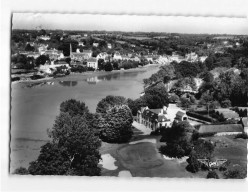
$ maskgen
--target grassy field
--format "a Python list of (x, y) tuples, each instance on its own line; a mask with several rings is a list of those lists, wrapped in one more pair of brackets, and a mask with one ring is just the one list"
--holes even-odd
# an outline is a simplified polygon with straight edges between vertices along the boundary
[(143, 135), (139, 130), (135, 129), (133, 138), (130, 142), (139, 140), (148, 139), (156, 139), (157, 143), (144, 142), (135, 144), (131, 144), (127, 143), (123, 144), (110, 144), (103, 142), (100, 150), (101, 154), (110, 154), (116, 160), (114, 164), (118, 167), (116, 170), (109, 170), (102, 168), (102, 176), (118, 176), (119, 171), (130, 171), (133, 177), (177, 177), (182, 178), (189, 177), (191, 178), (196, 177), (200, 177), (205, 178), (207, 173), (200, 173), (194, 174), (186, 171), (187, 162), (180, 163), (176, 160), (170, 160), (164, 159), (162, 155), (159, 153), (158, 149), (162, 143), (159, 142), (160, 136)]
[[(236, 166), (240, 166), (242, 170), (247, 171), (247, 140), (239, 138), (235, 140), (235, 135), (231, 135), (227, 136), (218, 136), (205, 138), (212, 141), (217, 144), (216, 145), (213, 155), (215, 160), (216, 159), (227, 159), (230, 163), (229, 167)], [(223, 172), (219, 172), (219, 176), (223, 179)]]

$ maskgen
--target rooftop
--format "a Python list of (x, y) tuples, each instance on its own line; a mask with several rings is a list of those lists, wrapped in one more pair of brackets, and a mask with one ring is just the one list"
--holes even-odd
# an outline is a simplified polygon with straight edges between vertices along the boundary
[(201, 125), (198, 130), (198, 132), (203, 134), (206, 133), (214, 133), (231, 132), (243, 132), (243, 128), (241, 124), (221, 124), (219, 125)]

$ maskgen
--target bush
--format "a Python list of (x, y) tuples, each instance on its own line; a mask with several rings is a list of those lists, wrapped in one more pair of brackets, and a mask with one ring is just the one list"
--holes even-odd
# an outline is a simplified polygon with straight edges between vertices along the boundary
[(71, 72), (80, 72), (78, 73), (86, 72), (87, 71), (87, 67), (81, 66), (76, 66), (78, 67), (73, 67), (71, 68)]
[(219, 179), (219, 178), (218, 174), (214, 171), (209, 171), (207, 177), (207, 179)]
[(201, 166), (201, 164), (197, 159), (196, 155), (192, 152), (187, 160), (188, 164), (186, 167), (186, 170), (190, 172), (194, 173), (198, 172)]
[(236, 167), (233, 166), (233, 167), (228, 168), (228, 170), (224, 172), (224, 177), (225, 175), (226, 179), (243, 179), (247, 177), (247, 173), (246, 169), (242, 169), (240, 166)]
[(22, 167), (20, 167), (16, 169), (15, 170), (13, 173), (13, 174), (24, 175), (28, 175), (29, 173), (29, 172), (26, 168)]
[(30, 77), (32, 80), (35, 80), (44, 78), (44, 76), (40, 75), (34, 75)]
[(240, 138), (244, 139), (248, 139), (248, 135), (245, 133), (239, 133), (241, 134), (237, 134), (235, 137), (235, 139)]
[(153, 131), (149, 134), (152, 135), (156, 136), (160, 135), (160, 129), (157, 129)]
[(186, 112), (186, 113), (188, 116), (196, 118), (202, 120), (209, 122), (212, 122), (213, 119), (210, 117), (204, 116), (200, 114), (193, 112)]
[(11, 78), (11, 81), (19, 81), (20, 79), (20, 77), (15, 77)]
[(161, 153), (167, 156), (175, 158), (183, 158), (181, 157), (185, 156), (185, 152), (181, 146), (175, 143), (167, 143), (167, 144), (160, 147), (160, 149), (159, 149)]

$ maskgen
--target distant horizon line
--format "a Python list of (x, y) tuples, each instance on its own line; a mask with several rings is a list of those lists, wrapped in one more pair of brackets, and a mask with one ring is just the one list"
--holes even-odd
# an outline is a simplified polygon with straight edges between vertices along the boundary
[[(169, 32), (153, 31), (121, 31), (115, 30), (117, 31), (105, 30), (78, 30), (74, 29), (76, 30), (60, 29), (50, 29), (42, 28), (39, 30), (44, 29), (42, 30), (55, 31), (80, 31), (85, 32), (83, 31), (88, 32), (103, 32), (101, 31), (108, 32), (117, 32), (134, 33), (157, 33), (174, 34), (180, 34), (184, 35), (182, 34), (191, 35), (220, 35), (233, 36), (237, 35), (235, 36), (248, 36), (248, 34), (227, 34), (211, 33), (213, 34), (209, 33), (185, 33), (173, 32)], [(23, 30), (40, 31), (38, 30), (33, 28), (31, 29), (13, 28), (11, 29), (14, 30)]]

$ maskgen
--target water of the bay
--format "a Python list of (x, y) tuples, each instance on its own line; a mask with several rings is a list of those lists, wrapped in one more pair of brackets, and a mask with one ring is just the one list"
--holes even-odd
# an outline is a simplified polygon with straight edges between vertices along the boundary
[(134, 99), (138, 98), (143, 90), (143, 79), (149, 77), (159, 69), (159, 65), (153, 65), (126, 71), (107, 72), (98, 72), (82, 74), (76, 74), (61, 78), (44, 81), (29, 82), (12, 84), (11, 91), (11, 118), (10, 167), (10, 172), (21, 166), (27, 168), (30, 162), (37, 158), (40, 150), (40, 146), (47, 142), (48, 138), (46, 129), (51, 128), (57, 115), (59, 114), (59, 107), (61, 102), (73, 98), (85, 102), (91, 112), (95, 112), (96, 106), (99, 101), (108, 95), (118, 95)]

